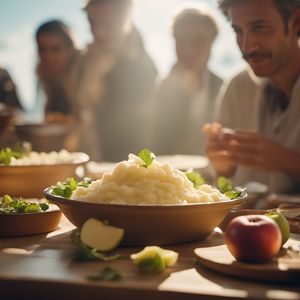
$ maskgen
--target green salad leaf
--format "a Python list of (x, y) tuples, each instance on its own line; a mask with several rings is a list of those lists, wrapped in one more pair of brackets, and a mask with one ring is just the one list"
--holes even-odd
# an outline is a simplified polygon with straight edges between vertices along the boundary
[(88, 178), (86, 178), (81, 181), (77, 183), (75, 179), (73, 178), (69, 178), (67, 181), (63, 182), (58, 182), (57, 185), (52, 187), (52, 194), (58, 196), (68, 199), (70, 198), (74, 190), (76, 190), (77, 187), (86, 187), (86, 188), (91, 184), (92, 180)]
[(109, 267), (105, 267), (100, 273), (93, 275), (87, 276), (88, 281), (89, 280), (96, 281), (104, 280), (105, 281), (117, 281), (121, 280), (123, 276), (122, 275), (119, 271), (113, 268), (108, 266)]
[(145, 148), (146, 149), (141, 150), (138, 155), (138, 157), (142, 159), (144, 162), (144, 167), (146, 167), (146, 168), (150, 166), (154, 159), (154, 155), (149, 150)]
[(186, 177), (193, 183), (194, 187), (195, 188), (196, 188), (205, 183), (205, 181), (203, 177), (198, 173), (192, 170), (189, 170), (185, 172)]
[(8, 214), (13, 213), (30, 213), (41, 212), (45, 211), (49, 209), (49, 205), (45, 202), (41, 203), (31, 202), (21, 198), (15, 198), (8, 195), (6, 195), (1, 199), (0, 204), (0, 213)]
[(73, 242), (78, 248), (76, 252), (75, 251), (74, 260), (77, 261), (107, 261), (119, 259), (121, 257), (119, 254), (111, 255), (107, 255), (102, 253), (96, 249), (91, 248), (86, 245), (81, 241), (80, 234), (80, 230), (76, 229), (72, 232), (71, 238)]

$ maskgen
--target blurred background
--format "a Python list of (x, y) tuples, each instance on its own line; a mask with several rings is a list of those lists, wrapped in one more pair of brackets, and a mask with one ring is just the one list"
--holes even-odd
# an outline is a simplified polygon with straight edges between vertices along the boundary
[[(14, 0), (6, 1), (2, 0), (0, 14), (0, 65), (7, 69), (18, 87), (19, 98), (26, 109), (30, 109), (36, 104), (36, 84), (35, 69), (37, 56), (34, 39), (34, 33), (39, 24), (49, 19), (62, 19), (74, 30), (79, 47), (83, 47), (92, 40), (86, 16), (81, 9), (83, 0), (28, 0), (24, 1)], [(233, 32), (223, 16), (218, 12), (216, 0), (196, 0), (192, 1), (182, 0), (135, 0), (134, 17), (134, 22), (142, 33), (147, 50), (155, 62), (161, 77), (165, 76), (174, 61), (174, 46), (169, 27), (170, 19), (175, 9), (180, 5), (185, 5), (191, 3), (203, 4), (210, 7), (217, 18), (220, 29), (220, 33), (213, 47), (209, 65), (211, 69), (223, 79), (230, 77), (232, 73), (244, 65), (234, 39)]]

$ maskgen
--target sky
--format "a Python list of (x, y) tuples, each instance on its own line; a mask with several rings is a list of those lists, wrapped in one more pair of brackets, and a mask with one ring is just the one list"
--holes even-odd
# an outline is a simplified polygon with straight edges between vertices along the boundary
[[(81, 8), (85, 0), (0, 0), (0, 65), (8, 70), (16, 83), (18, 87), (20, 97), (26, 108), (32, 107), (36, 100), (36, 88), (35, 67), (37, 59), (34, 35), (36, 28), (42, 23), (51, 19), (63, 19), (73, 30), (80, 47), (84, 47), (91, 39), (88, 23), (84, 13)], [(162, 78), (168, 71), (175, 60), (174, 46), (169, 27), (171, 16), (180, 5), (199, 4), (209, 7), (217, 19), (221, 31), (214, 45), (209, 63), (210, 68), (220, 76), (225, 79), (229, 77), (238, 69), (244, 66), (241, 56), (236, 44), (233, 32), (225, 19), (219, 12), (215, 0), (135, 0), (134, 21), (137, 27), (142, 33), (147, 50), (154, 61)]]

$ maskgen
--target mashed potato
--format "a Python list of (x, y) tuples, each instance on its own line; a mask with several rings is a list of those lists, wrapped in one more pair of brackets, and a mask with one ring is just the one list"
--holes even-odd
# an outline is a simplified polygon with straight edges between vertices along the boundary
[(102, 178), (91, 183), (88, 188), (82, 187), (78, 187), (72, 194), (72, 199), (90, 202), (114, 204), (145, 204), (149, 205), (160, 204), (181, 204), (207, 202), (216, 202), (230, 199), (221, 193), (216, 189), (206, 184), (201, 185), (199, 188), (195, 189), (184, 173), (171, 167), (168, 163), (162, 164), (154, 160), (148, 168), (144, 167), (144, 161), (137, 156), (130, 154), (128, 161), (119, 162), (111, 173), (105, 173)]
[(27, 155), (21, 158), (17, 159), (13, 157), (11, 159), (10, 165), (13, 166), (20, 166), (41, 165), (49, 165), (56, 164), (71, 163), (78, 158), (78, 153), (71, 153), (64, 149), (58, 152), (53, 151), (49, 153), (32, 151)]

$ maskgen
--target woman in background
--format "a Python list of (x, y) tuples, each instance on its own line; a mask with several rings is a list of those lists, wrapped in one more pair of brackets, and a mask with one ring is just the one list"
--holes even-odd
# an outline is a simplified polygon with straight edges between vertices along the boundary
[(77, 114), (76, 107), (76, 100), (74, 99), (72, 86), (73, 84), (74, 76), (72, 69), (79, 55), (79, 51), (76, 49), (74, 39), (70, 29), (64, 22), (57, 20), (52, 20), (40, 25), (36, 32), (36, 39), (39, 57), (39, 61), (37, 67), (37, 74), (42, 87), (46, 95), (45, 111), (46, 115), (46, 119), (56, 120), (54, 119), (62, 120), (66, 117), (74, 116)]

